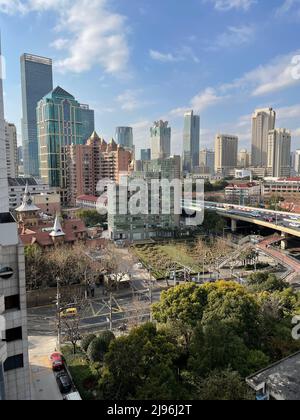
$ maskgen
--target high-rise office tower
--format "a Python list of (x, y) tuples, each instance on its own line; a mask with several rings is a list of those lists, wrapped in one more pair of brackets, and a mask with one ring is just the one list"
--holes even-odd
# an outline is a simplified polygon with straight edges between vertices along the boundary
[(215, 140), (215, 172), (219, 174), (223, 174), (224, 176), (228, 175), (229, 171), (237, 167), (238, 149), (238, 137), (230, 135), (218, 134)]
[(194, 168), (199, 166), (200, 140), (200, 116), (194, 114), (193, 110), (185, 113), (184, 117), (183, 154), (183, 170), (185, 173), (192, 172)]
[(27, 327), (26, 294), (25, 281), (25, 270), (24, 251), (19, 242), (17, 225), (14, 219), (8, 211), (8, 196), (5, 137), (2, 80), (0, 76), (0, 400), (29, 400), (31, 396), (29, 374)]
[(130, 127), (117, 127), (116, 130), (116, 141), (119, 145), (128, 150), (132, 151), (134, 150), (133, 137), (133, 129)]
[(166, 121), (159, 120), (154, 123), (150, 130), (151, 142), (151, 159), (155, 160), (156, 159), (162, 159), (169, 158), (171, 154), (171, 127), (167, 126), (170, 124)]
[(86, 143), (87, 141), (91, 136), (95, 130), (95, 114), (94, 110), (90, 109), (89, 105), (83, 104), (80, 105), (81, 109), (81, 113), (82, 123), (83, 125), (82, 130), (83, 142)]
[(17, 137), (17, 133), (16, 126), (13, 124), (6, 122), (5, 123), (5, 131), (6, 151), (7, 173), (8, 177), (13, 178), (19, 177), (18, 176), (18, 154)]
[(72, 145), (83, 144), (83, 126), (81, 105), (72, 95), (60, 87), (58, 87), (46, 95), (43, 99), (39, 101), (37, 109), (37, 118), (38, 136), (40, 151), (39, 155), (40, 161), (40, 176), (44, 183), (52, 187), (56, 187), (60, 188), (62, 198), (63, 202), (67, 202), (67, 175), (63, 169), (63, 161), (65, 160), (64, 147)]
[(276, 129), (269, 132), (268, 139), (268, 175), (276, 178), (283, 177), (289, 177), (291, 173), (290, 161), (291, 149), (291, 132), (285, 129)]
[(200, 169), (205, 173), (209, 173), (212, 174), (214, 173), (215, 165), (215, 153), (213, 150), (203, 149), (200, 152), (199, 165)]
[(276, 117), (276, 113), (271, 107), (266, 109), (260, 109), (256, 110), (252, 117), (252, 166), (257, 167), (266, 167), (268, 162), (268, 136), (270, 131), (275, 129)]
[(241, 149), (238, 155), (238, 166), (241, 168), (245, 168), (243, 169), (249, 168), (250, 164), (250, 156), (247, 150), (248, 149)]
[(299, 149), (295, 151), (294, 159), (294, 163), (293, 168), (295, 170), (296, 174), (300, 174), (300, 151)]
[(141, 152), (141, 161), (150, 161), (151, 159), (151, 149), (142, 149)]
[(41, 57), (29, 54), (23, 54), (21, 57), (21, 77), (22, 99), (22, 128), (24, 171), (25, 175), (39, 177), (39, 150), (37, 134), (37, 127), (36, 110), (38, 102), (48, 93), (53, 90), (52, 59)]

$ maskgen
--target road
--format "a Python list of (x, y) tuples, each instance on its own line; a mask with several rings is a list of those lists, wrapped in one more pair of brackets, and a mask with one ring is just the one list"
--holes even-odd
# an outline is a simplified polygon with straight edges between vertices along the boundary
[(52, 336), (44, 337), (46, 336), (29, 336), (29, 359), (30, 365), (31, 387), (32, 400), (57, 401), (62, 400), (62, 396), (57, 385), (54, 374), (53, 374), (49, 357), (55, 349), (56, 342), (56, 338)]

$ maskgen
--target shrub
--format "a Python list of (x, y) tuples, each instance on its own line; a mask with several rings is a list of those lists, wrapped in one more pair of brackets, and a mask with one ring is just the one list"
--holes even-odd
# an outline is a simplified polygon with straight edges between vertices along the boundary
[(91, 342), (87, 350), (87, 355), (90, 361), (94, 363), (99, 362), (103, 362), (105, 354), (106, 354), (109, 348), (110, 343), (115, 339), (115, 337), (113, 333), (109, 331), (106, 331), (102, 333)]
[(88, 348), (91, 343), (96, 337), (96, 335), (94, 334), (90, 334), (84, 337), (83, 338), (81, 342), (81, 347), (84, 352), (87, 352)]

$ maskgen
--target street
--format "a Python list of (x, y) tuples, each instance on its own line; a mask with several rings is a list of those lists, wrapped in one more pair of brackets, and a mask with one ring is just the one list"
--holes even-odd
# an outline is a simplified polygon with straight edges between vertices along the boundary
[(57, 401), (62, 400), (62, 396), (58, 388), (51, 366), (49, 358), (55, 349), (56, 339), (53, 335), (51, 336), (29, 336), (29, 357), (30, 365), (31, 387), (32, 400)]

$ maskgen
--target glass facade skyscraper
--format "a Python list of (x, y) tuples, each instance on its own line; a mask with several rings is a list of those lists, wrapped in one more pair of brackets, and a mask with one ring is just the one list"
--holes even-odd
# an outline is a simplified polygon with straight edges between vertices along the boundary
[(184, 135), (183, 158), (183, 170), (185, 173), (189, 173), (193, 171), (193, 169), (199, 166), (200, 142), (200, 116), (193, 114), (195, 112), (191, 111), (184, 114)]
[(128, 149), (132, 151), (134, 151), (133, 138), (133, 129), (130, 127), (117, 127), (116, 130), (116, 143), (122, 146), (126, 149)]
[(67, 202), (67, 174), (63, 171), (65, 155), (65, 146), (84, 144), (84, 128), (81, 104), (70, 94), (60, 87), (57, 87), (40, 101), (37, 108), (37, 118), (38, 136), (40, 151), (39, 150), (40, 166), (40, 174), (41, 178), (44, 182), (52, 187), (58, 187), (61, 191), (63, 201)]
[(37, 177), (39, 176), (39, 151), (37, 133), (36, 108), (39, 101), (48, 93), (53, 90), (52, 59), (27, 54), (23, 54), (21, 57), (21, 77), (22, 99), (22, 130), (23, 146), (24, 174)]
[(91, 136), (95, 130), (95, 114), (94, 110), (90, 109), (89, 105), (83, 105), (82, 103), (81, 108), (82, 121), (83, 125), (82, 132), (83, 138), (83, 142), (86, 143), (87, 141)]

